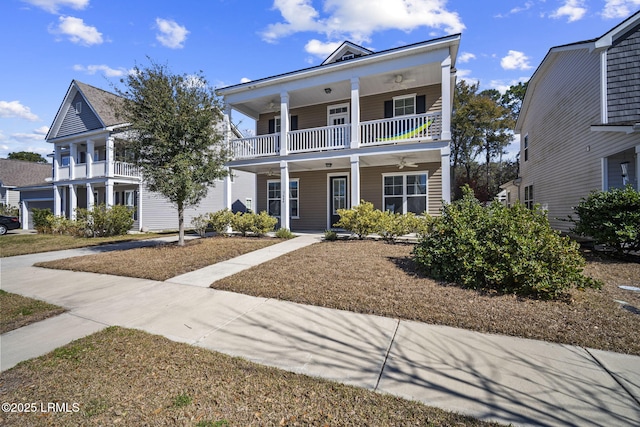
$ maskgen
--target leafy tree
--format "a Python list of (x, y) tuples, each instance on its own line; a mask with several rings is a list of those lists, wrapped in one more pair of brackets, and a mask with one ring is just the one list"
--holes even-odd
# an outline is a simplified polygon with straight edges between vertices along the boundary
[(526, 92), (528, 86), (528, 82), (519, 82), (518, 84), (510, 86), (508, 90), (501, 96), (500, 101), (502, 105), (510, 110), (514, 121), (518, 118), (522, 105)]
[(215, 181), (227, 175), (224, 165), (229, 156), (218, 125), (222, 119), (219, 99), (202, 74), (190, 75), (173, 75), (166, 66), (152, 62), (148, 68), (134, 67), (133, 72), (120, 82), (127, 86), (125, 90), (115, 89), (123, 101), (114, 105), (118, 116), (131, 125), (128, 135), (128, 147), (132, 152), (135, 164), (140, 167), (145, 181), (150, 190), (162, 194), (178, 208), (179, 245), (184, 245), (184, 208), (198, 205)]
[(9, 153), (7, 158), (13, 160), (20, 160), (38, 163), (42, 163), (45, 164), (49, 162), (38, 153), (29, 152), (23, 151), (17, 152)]

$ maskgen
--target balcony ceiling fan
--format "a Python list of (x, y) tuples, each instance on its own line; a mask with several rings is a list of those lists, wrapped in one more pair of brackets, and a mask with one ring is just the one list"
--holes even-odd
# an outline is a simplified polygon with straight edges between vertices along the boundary
[(389, 84), (393, 84), (393, 85), (402, 89), (406, 89), (407, 87), (407, 83), (415, 82), (417, 80), (414, 78), (410, 78), (409, 76), (401, 74), (395, 74), (385, 83)]
[(403, 157), (399, 159), (401, 160), (400, 161), (397, 166), (398, 166), (398, 169), (402, 169), (406, 167), (413, 168), (418, 167), (419, 166), (415, 163), (410, 161), (408, 161)]

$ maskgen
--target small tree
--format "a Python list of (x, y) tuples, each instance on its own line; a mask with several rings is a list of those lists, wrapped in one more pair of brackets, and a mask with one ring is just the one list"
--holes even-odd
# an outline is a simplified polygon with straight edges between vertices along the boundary
[(49, 162), (43, 157), (37, 153), (22, 151), (18, 152), (13, 152), (8, 154), (7, 158), (13, 160), (19, 160), (32, 162), (46, 164)]
[(202, 75), (174, 75), (166, 67), (152, 62), (149, 68), (135, 67), (126, 79), (120, 81), (126, 85), (126, 90), (116, 89), (117, 94), (123, 98), (122, 102), (114, 105), (117, 115), (130, 125), (128, 149), (133, 153), (134, 163), (141, 169), (144, 180), (150, 190), (162, 194), (178, 208), (179, 245), (184, 245), (184, 208), (198, 205), (215, 181), (227, 175), (224, 165), (228, 158), (228, 152), (223, 143), (223, 135), (218, 126), (222, 119), (219, 100)]

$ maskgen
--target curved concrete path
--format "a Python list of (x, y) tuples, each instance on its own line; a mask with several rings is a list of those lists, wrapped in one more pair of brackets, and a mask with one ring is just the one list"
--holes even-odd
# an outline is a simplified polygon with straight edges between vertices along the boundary
[(640, 357), (524, 339), (473, 332), (465, 330), (297, 304), (204, 288), (222, 275), (255, 265), (317, 241), (320, 235), (305, 235), (239, 258), (162, 282), (97, 274), (43, 269), (31, 266), (35, 262), (113, 249), (104, 247), (4, 258), (0, 260), (2, 289), (67, 307), (69, 311), (62, 315), (0, 335), (0, 369), (5, 370), (24, 360), (44, 354), (62, 345), (111, 325), (136, 328), (194, 345), (292, 371), (334, 380), (421, 401), (427, 404), (467, 414), (481, 419), (526, 426), (640, 426)]

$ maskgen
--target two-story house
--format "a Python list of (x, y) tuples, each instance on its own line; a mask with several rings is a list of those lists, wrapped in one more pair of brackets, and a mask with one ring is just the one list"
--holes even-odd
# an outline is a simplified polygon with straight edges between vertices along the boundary
[[(177, 209), (165, 198), (159, 194), (148, 191), (139, 170), (130, 163), (130, 154), (127, 150), (126, 131), (127, 125), (116, 118), (113, 106), (120, 100), (117, 95), (74, 80), (69, 87), (46, 138), (54, 146), (53, 167), (53, 198), (54, 214), (74, 218), (76, 208), (91, 208), (94, 204), (125, 205), (131, 208), (134, 216), (134, 230), (170, 230), (178, 228)], [(209, 190), (207, 197), (197, 207), (185, 209), (185, 224), (189, 225), (193, 216), (222, 209), (227, 205), (235, 210), (243, 210), (255, 199), (255, 176), (249, 172), (236, 171), (227, 183), (222, 182)]]
[(507, 192), (507, 204), (519, 200), (529, 206), (539, 204), (546, 210), (552, 227), (567, 232), (573, 224), (563, 220), (573, 213), (573, 208), (592, 191), (619, 188), (629, 184), (639, 190), (640, 164), (638, 158), (640, 151), (640, 11), (602, 35), (594, 39), (551, 48), (531, 78), (516, 126), (516, 131), (520, 136), (520, 178), (502, 186)]
[(320, 65), (219, 89), (218, 93), (223, 96), (229, 122), (233, 109), (257, 121), (255, 137), (230, 139), (234, 159), (227, 165), (234, 170), (257, 173), (257, 201), (254, 211), (265, 211), (279, 218), (281, 227), (302, 231), (330, 229), (339, 218), (336, 210), (357, 205), (362, 200), (372, 202), (376, 208), (389, 211), (438, 214), (443, 201), (450, 201), (450, 124), (455, 73), (455, 63), (461, 35), (453, 35), (410, 45), (376, 52), (346, 41)]

